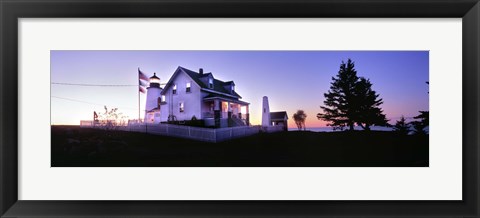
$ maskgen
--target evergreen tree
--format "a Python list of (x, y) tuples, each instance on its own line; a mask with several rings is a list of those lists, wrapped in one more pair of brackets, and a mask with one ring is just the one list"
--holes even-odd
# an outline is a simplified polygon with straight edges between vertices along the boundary
[(357, 125), (361, 126), (365, 130), (370, 130), (370, 127), (374, 125), (379, 126), (389, 126), (388, 121), (380, 106), (383, 102), (383, 99), (379, 98), (379, 94), (378, 94), (371, 88), (372, 84), (369, 80), (362, 77), (360, 77), (355, 87), (355, 106), (358, 106), (357, 111), (356, 117), (356, 121)]
[(418, 120), (416, 120), (411, 122), (411, 124), (414, 128), (415, 135), (416, 134), (427, 134), (425, 128), (429, 126), (429, 111), (419, 111), (419, 113), (421, 113), (413, 118)]
[[(419, 111), (419, 113), (421, 113), (413, 118), (418, 120), (416, 120), (411, 122), (411, 124), (414, 128), (415, 135), (416, 134), (427, 134), (425, 128), (429, 126), (429, 111)], [(426, 81), (426, 84), (429, 85), (429, 81)], [(428, 91), (427, 93), (429, 93)]]
[(410, 132), (410, 124), (406, 122), (406, 120), (404, 116), (401, 116), (400, 120), (397, 120), (395, 125), (393, 127), (394, 131), (402, 135), (408, 135)]
[(318, 113), (317, 118), (330, 122), (327, 126), (331, 126), (335, 129), (342, 129), (348, 125), (349, 130), (353, 130), (355, 122), (355, 115), (356, 115), (354, 102), (355, 100), (354, 92), (355, 86), (359, 79), (353, 63), (349, 58), (346, 64), (343, 60), (340, 66), (337, 76), (332, 78), (330, 89), (327, 93), (324, 94), (325, 99), (324, 104), (321, 108), (325, 113)]
[(326, 125), (331, 126), (335, 129), (342, 129), (345, 127), (352, 131), (355, 124), (359, 125), (365, 130), (370, 130), (370, 127), (374, 125), (381, 126), (388, 126), (387, 120), (385, 115), (380, 107), (383, 101), (376, 92), (372, 90), (372, 85), (370, 81), (362, 77), (358, 77), (355, 69), (354, 62), (348, 59), (347, 63), (343, 62), (340, 65), (340, 69), (336, 77), (332, 77), (330, 89), (327, 93), (324, 94), (325, 97), (324, 106), (320, 106), (324, 113), (318, 113), (316, 118), (330, 122)]

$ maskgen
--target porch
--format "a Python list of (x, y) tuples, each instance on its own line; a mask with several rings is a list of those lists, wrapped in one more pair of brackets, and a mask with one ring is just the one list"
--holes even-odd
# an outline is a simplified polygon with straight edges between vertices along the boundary
[(234, 99), (230, 99), (219, 97), (211, 97), (203, 99), (202, 108), (202, 119), (204, 119), (207, 126), (216, 126), (221, 128), (225, 127), (242, 126), (249, 126), (249, 103)]

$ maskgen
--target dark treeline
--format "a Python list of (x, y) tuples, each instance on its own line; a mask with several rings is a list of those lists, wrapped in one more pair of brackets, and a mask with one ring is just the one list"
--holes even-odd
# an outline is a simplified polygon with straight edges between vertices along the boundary
[(355, 124), (363, 129), (368, 131), (373, 126), (382, 126), (393, 127), (394, 130), (402, 134), (408, 134), (412, 131), (417, 134), (426, 134), (425, 128), (429, 125), (428, 123), (429, 111), (420, 111), (419, 115), (414, 117), (414, 121), (408, 123), (403, 116), (394, 126), (388, 123), (386, 116), (381, 107), (383, 100), (377, 92), (372, 89), (372, 84), (369, 79), (357, 75), (354, 62), (350, 58), (346, 62), (342, 61), (338, 72), (336, 76), (331, 78), (330, 89), (324, 95), (324, 106), (320, 106), (323, 112), (317, 114), (317, 118), (328, 122), (328, 126), (341, 130), (347, 129), (353, 132)]

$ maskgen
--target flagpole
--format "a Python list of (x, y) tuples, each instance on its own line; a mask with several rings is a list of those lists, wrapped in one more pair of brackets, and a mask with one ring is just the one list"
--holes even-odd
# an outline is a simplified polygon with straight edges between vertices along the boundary
[(141, 120), (140, 115), (140, 87), (139, 85), (137, 92), (138, 90), (138, 117), (140, 123), (140, 118)]
[[(140, 82), (137, 90), (138, 94), (138, 119), (140, 123), (140, 118), (141, 120), (140, 115), (140, 87), (141, 89), (140, 85), (141, 87)], [(140, 73), (140, 69), (138, 67), (138, 74)], [(140, 80), (140, 75), (139, 78)]]

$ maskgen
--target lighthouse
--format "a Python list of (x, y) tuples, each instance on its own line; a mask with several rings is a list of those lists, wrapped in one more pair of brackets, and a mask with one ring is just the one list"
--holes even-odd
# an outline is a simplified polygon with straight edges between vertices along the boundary
[(145, 109), (145, 113), (144, 122), (147, 123), (160, 123), (160, 103), (159, 105), (161, 94), (162, 89), (160, 86), (160, 78), (156, 76), (155, 72), (153, 76), (149, 78), (149, 87), (147, 87), (147, 95)]
[(268, 98), (269, 97), (265, 96), (263, 97), (262, 110), (262, 127), (266, 127), (271, 126), (271, 121), (269, 105)]

